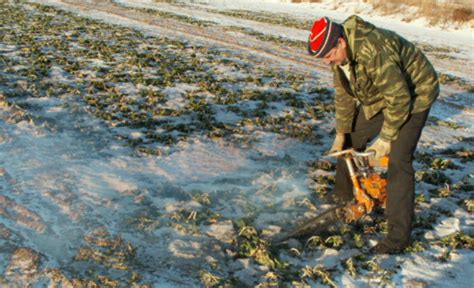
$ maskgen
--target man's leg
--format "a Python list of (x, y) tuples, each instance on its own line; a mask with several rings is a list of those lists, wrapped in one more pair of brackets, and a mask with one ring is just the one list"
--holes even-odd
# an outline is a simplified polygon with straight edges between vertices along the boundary
[[(359, 105), (353, 126), (353, 132), (346, 136), (346, 140), (343, 149), (353, 148), (357, 150), (365, 149), (367, 143), (379, 134), (383, 123), (383, 115), (381, 112), (369, 120), (366, 119), (362, 108)], [(345, 161), (343, 159), (339, 158), (336, 165), (336, 175), (333, 196), (335, 203), (340, 203), (349, 201), (353, 199), (353, 187)]]
[(414, 153), (430, 110), (410, 115), (410, 116), (405, 124), (401, 127), (398, 139), (391, 143), (391, 148), (387, 179), (388, 183), (387, 189), (388, 197), (387, 203), (388, 233), (387, 237), (383, 242), (396, 251), (388, 251), (384, 253), (395, 252), (404, 248), (409, 244), (412, 222), (414, 217), (415, 173), (412, 165)]

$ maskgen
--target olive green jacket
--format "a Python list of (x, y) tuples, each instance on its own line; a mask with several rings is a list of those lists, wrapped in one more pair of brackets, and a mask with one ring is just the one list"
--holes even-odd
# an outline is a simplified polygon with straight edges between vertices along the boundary
[(394, 32), (378, 28), (356, 16), (351, 16), (342, 24), (348, 44), (348, 54), (350, 66), (350, 82), (338, 65), (332, 65), (334, 76), (336, 113), (336, 130), (340, 133), (348, 133), (352, 131), (354, 116), (357, 103), (360, 103), (368, 120), (382, 110), (384, 114), (384, 122), (379, 137), (387, 141), (392, 141), (398, 138), (399, 130), (410, 114), (424, 111), (430, 108), (433, 102), (439, 96), (439, 85), (437, 75), (433, 67), (421, 51), (411, 43)]

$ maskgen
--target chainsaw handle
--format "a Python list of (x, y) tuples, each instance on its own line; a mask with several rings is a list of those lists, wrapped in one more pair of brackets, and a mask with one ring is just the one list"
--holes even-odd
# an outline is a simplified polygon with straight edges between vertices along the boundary
[(374, 161), (370, 156), (375, 156), (375, 151), (371, 150), (362, 152), (359, 152), (352, 148), (351, 148), (349, 149), (348, 149), (327, 154), (322, 157), (339, 157), (349, 155), (353, 157), (355, 161), (355, 159), (362, 159), (365, 157), (369, 157), (369, 162), (370, 162), (369, 166), (376, 167), (388, 167), (389, 160), (389, 156), (384, 156)]
[(354, 151), (353, 155), (356, 157), (366, 157), (375, 156), (376, 152), (374, 150), (370, 150), (368, 151), (360, 152)]
[(351, 155), (355, 157), (367, 157), (374, 156), (376, 151), (370, 150), (366, 152), (359, 152), (352, 148), (349, 149), (343, 150), (342, 151), (338, 151), (324, 155), (327, 157), (336, 157), (348, 155)]

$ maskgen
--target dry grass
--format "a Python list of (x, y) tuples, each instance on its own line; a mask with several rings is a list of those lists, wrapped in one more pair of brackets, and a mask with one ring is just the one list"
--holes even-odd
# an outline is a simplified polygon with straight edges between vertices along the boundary
[(435, 0), (399, 0), (395, 1), (373, 0), (367, 0), (363, 1), (373, 4), (374, 10), (378, 10), (387, 15), (397, 13), (401, 13), (410, 10), (414, 7), (418, 8), (417, 13), (411, 13), (411, 17), (406, 17), (404, 20), (409, 22), (418, 18), (419, 17), (425, 17), (429, 20), (431, 24), (441, 24), (456, 23), (460, 24), (467, 23), (473, 24), (474, 18), (474, 11), (470, 1), (448, 1), (442, 2)]
[[(431, 24), (448, 24), (452, 23), (461, 24), (467, 23), (472, 27), (474, 27), (474, 6), (472, 0), (449, 0), (445, 1), (433, 0), (397, 0), (393, 1), (379, 0), (357, 0), (360, 2), (369, 3), (373, 5), (374, 10), (381, 12), (384, 15), (390, 15), (398, 13), (405, 13), (407, 16), (402, 20), (410, 22), (421, 17), (426, 17)], [(290, 0), (294, 3), (313, 2), (323, 2), (320, 0)], [(335, 9), (346, 1), (333, 0), (333, 5)], [(417, 8), (416, 12), (412, 12), (414, 7)]]
[(321, 0), (291, 0), (292, 3), (301, 3), (305, 2), (314, 3), (319, 3), (323, 1)]

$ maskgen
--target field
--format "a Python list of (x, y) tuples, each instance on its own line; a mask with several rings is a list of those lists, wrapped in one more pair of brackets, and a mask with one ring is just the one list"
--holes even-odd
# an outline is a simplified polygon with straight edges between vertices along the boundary
[[(463, 37), (467, 31), (451, 31), (449, 44), (434, 27), (420, 31), (386, 22), (422, 49), (437, 69), (442, 86), (441, 96), (433, 107), (415, 156), (417, 216), (411, 246), (398, 256), (375, 256), (368, 251), (387, 232), (382, 210), (364, 218), (360, 223), (345, 226), (337, 233), (291, 242), (288, 247), (271, 247), (266, 239), (329, 208), (321, 200), (334, 185), (334, 160), (322, 158), (334, 136), (334, 103), (331, 70), (305, 54), (306, 29), (313, 19), (305, 9), (289, 9), (289, 4), (260, 6), (260, 10), (243, 1), (230, 4), (182, 2), (41, 0), (37, 1), (0, 1), (0, 30), (0, 285), (18, 287), (297, 287), (343, 286), (470, 287), (473, 280), (473, 146), (473, 45)], [(336, 19), (343, 19), (345, 14), (331, 11)]]

